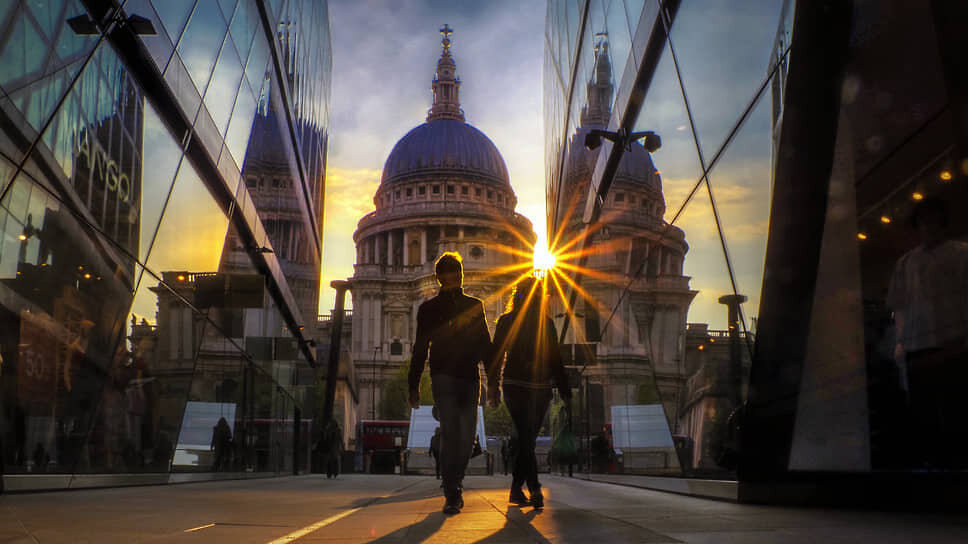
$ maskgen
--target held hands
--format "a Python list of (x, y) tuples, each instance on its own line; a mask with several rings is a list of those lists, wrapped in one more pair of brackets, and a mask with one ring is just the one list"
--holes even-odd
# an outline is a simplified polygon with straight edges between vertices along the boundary
[(410, 389), (409, 394), (409, 406), (413, 409), (418, 409), (420, 406), (420, 399), (419, 388), (415, 389)]

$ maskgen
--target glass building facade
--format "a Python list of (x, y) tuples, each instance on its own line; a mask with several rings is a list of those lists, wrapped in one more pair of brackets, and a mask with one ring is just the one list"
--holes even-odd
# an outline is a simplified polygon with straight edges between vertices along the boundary
[(946, 498), (965, 481), (964, 415), (955, 402), (966, 364), (965, 226), (956, 211), (966, 204), (965, 40), (954, 21), (964, 21), (965, 7), (957, 2), (810, 2), (751, 0), (717, 3), (646, 0), (548, 1), (544, 68), (548, 234), (566, 275), (557, 320), (580, 394), (578, 430), (584, 445), (581, 471), (615, 471), (739, 479), (739, 499), (755, 501), (826, 499), (871, 501), (928, 496)]
[(0, 1), (0, 253), (0, 465), (6, 489), (60, 488), (286, 474), (307, 470), (316, 394), (314, 349), (308, 344), (317, 314), (331, 69), (328, 13), (326, 2), (241, 0), (60, 0), (42, 1)]

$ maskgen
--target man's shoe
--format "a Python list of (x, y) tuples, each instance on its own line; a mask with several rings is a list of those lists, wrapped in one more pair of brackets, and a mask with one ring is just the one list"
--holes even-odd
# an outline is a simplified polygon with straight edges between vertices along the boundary
[(514, 504), (520, 506), (526, 506), (532, 504), (525, 495), (521, 489), (512, 489), (510, 493), (509, 499), (509, 503)]
[(459, 499), (455, 498), (448, 498), (443, 509), (443, 513), (447, 515), (454, 515), (460, 513)]
[(531, 493), (531, 506), (536, 509), (540, 509), (544, 507), (544, 502), (542, 492)]

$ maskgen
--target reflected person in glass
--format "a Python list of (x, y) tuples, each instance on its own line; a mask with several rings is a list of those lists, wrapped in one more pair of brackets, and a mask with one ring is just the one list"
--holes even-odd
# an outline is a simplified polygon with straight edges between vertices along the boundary
[(893, 309), (896, 335), (895, 359), (906, 369), (913, 434), (910, 438), (918, 468), (945, 469), (968, 467), (968, 421), (964, 416), (962, 400), (965, 385), (968, 381), (968, 259), (968, 243), (946, 239), (949, 220), (944, 201), (937, 197), (918, 202), (912, 213), (911, 224), (918, 232), (920, 243), (901, 257), (896, 263), (887, 296), (887, 305)]

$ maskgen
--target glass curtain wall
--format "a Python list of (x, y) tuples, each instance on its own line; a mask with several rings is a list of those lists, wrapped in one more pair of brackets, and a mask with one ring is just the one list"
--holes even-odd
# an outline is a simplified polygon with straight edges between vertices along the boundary
[[(952, 22), (963, 9), (958, 2), (855, 2), (842, 11), (791, 1), (743, 0), (726, 3), (592, 0), (548, 3), (544, 76), (549, 237), (559, 255), (556, 319), (577, 394), (573, 423), (582, 443), (581, 471), (733, 477), (742, 461), (752, 482), (824, 472), (879, 474), (962, 471), (968, 463), (959, 390), (965, 367), (965, 226), (957, 212), (965, 204), (965, 144), (962, 33)], [(620, 128), (635, 139), (621, 141)]]
[[(552, 250), (559, 253), (557, 326), (568, 330), (561, 341), (566, 360), (570, 360), (576, 401), (572, 423), (583, 445), (578, 468), (583, 472), (729, 476), (736, 466), (737, 446), (730, 422), (746, 398), (769, 221), (772, 149), (769, 83), (773, 77), (773, 48), (785, 8), (781, 2), (750, 0), (712, 5), (683, 2), (591, 0), (549, 3), (546, 28), (545, 89), (547, 199)], [(621, 126), (636, 132), (654, 131), (661, 139), (640, 138), (621, 146), (595, 137), (595, 131), (617, 131)], [(615, 147), (625, 147), (617, 164), (608, 165)], [(586, 226), (586, 210), (597, 210), (598, 220)]]
[[(0, 3), (0, 205), (0, 462), (7, 490), (88, 485), (104, 475), (142, 474), (163, 482), (202, 473), (202, 478), (287, 473), (308, 469), (308, 436), (295, 427), (311, 425), (313, 372), (301, 326), (316, 315), (331, 60), (325, 2), (272, 2), (265, 21), (256, 0), (208, 2), (131, 0), (117, 4), (66, 0), (45, 3), (13, 1)], [(118, 49), (122, 36), (117, 23), (132, 14), (149, 19), (154, 31), (139, 34), (136, 48)], [(319, 35), (301, 37), (297, 48), (276, 32), (281, 16), (289, 23), (326, 29)], [(183, 134), (171, 133), (181, 123), (189, 129)], [(284, 142), (266, 151), (266, 141)], [(273, 189), (258, 195), (265, 182)]]

